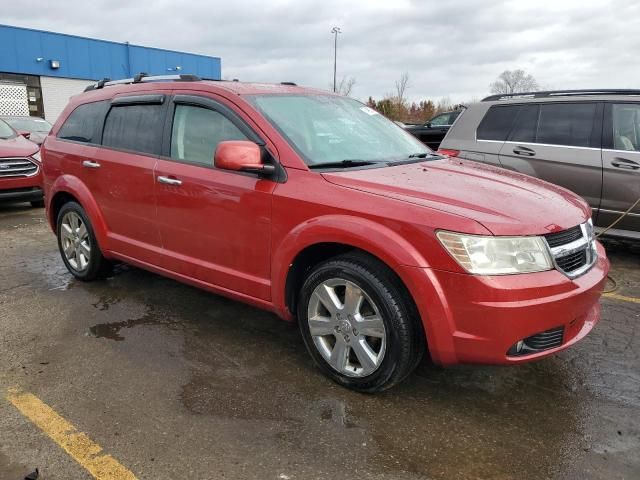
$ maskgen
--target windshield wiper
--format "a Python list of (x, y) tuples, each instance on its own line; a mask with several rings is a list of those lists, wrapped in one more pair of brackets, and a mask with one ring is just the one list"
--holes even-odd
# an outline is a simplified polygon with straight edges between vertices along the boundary
[(421, 152), (419, 153), (415, 153), (408, 155), (407, 159), (408, 157), (409, 159), (413, 158), (424, 158), (432, 156), (440, 156), (434, 153), (425, 152)]
[(385, 163), (387, 162), (373, 161), (353, 159), (345, 159), (345, 160), (308, 165), (310, 169), (329, 168), (338, 168), (342, 167), (347, 168), (352, 167), (365, 166), (374, 164), (379, 163)]

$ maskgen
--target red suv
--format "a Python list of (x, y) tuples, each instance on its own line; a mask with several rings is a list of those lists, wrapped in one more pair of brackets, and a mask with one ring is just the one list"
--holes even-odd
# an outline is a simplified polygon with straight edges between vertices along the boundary
[(272, 311), (286, 320), (297, 319), (308, 351), (324, 373), (342, 385), (367, 393), (390, 387), (411, 373), (426, 349), (436, 364), (476, 363), (517, 364), (558, 352), (582, 339), (600, 319), (599, 299), (609, 266), (602, 246), (594, 239), (590, 208), (572, 192), (536, 179), (483, 164), (437, 155), (388, 119), (353, 99), (293, 85), (203, 81), (191, 76), (139, 77), (117, 82), (102, 81), (72, 99), (42, 146), (48, 219), (57, 235), (63, 262), (79, 280), (91, 280), (105, 273), (114, 259)]
[(2, 120), (0, 120), (0, 201), (29, 201), (35, 207), (44, 207), (42, 183), (42, 174), (40, 166), (39, 146), (28, 140)]

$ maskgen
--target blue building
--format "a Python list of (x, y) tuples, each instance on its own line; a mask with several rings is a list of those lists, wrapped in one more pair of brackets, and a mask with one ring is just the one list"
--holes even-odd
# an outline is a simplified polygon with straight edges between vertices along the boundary
[(159, 75), (186, 73), (194, 74), (206, 79), (221, 79), (221, 58), (94, 39), (31, 29), (0, 25), (0, 115), (32, 115), (44, 117), (51, 122), (55, 120), (66, 104), (70, 96), (80, 93), (87, 85), (103, 78), (117, 79), (130, 77), (141, 72)]

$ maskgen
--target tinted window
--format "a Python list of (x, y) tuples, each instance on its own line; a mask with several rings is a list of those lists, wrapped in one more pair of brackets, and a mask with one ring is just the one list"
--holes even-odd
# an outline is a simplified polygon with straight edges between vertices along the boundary
[(591, 103), (579, 103), (575, 104), (546, 104), (540, 105), (540, 111), (536, 142), (557, 145), (588, 147), (591, 145), (591, 139), (596, 109), (596, 104)]
[(108, 147), (155, 155), (160, 154), (161, 148), (162, 129), (164, 118), (164, 106), (159, 104), (144, 104), (138, 105), (116, 106), (112, 107), (105, 121), (102, 144)]
[(520, 110), (517, 116), (511, 133), (508, 140), (519, 142), (536, 142), (536, 129), (538, 118), (538, 105), (523, 105)]
[(477, 139), (482, 140), (492, 140), (505, 141), (510, 132), (516, 115), (520, 107), (516, 105), (512, 106), (495, 106), (490, 108), (477, 129)]
[(108, 104), (105, 100), (100, 102), (89, 103), (78, 106), (69, 116), (60, 129), (57, 136), (61, 139), (69, 140), (86, 143), (98, 143), (99, 127)]
[(178, 105), (175, 110), (172, 133), (171, 146), (171, 158), (191, 163), (203, 164), (209, 166), (213, 165), (214, 152), (221, 141), (234, 140), (247, 140), (246, 136), (228, 119), (219, 112), (199, 107), (192, 106)]
[(634, 151), (640, 151), (640, 105), (634, 104), (612, 104), (613, 130), (613, 148), (617, 150)]

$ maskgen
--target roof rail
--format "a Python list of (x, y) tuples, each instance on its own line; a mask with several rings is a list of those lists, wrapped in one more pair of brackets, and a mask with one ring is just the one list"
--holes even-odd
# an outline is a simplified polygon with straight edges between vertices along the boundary
[(488, 101), (495, 101), (511, 99), (541, 98), (550, 97), (575, 96), (606, 95), (640, 95), (640, 90), (636, 89), (583, 89), (581, 90), (558, 90), (548, 91), (526, 92), (507, 94), (500, 94), (492, 95), (482, 99), (483, 102)]
[(142, 72), (131, 78), (111, 81), (109, 78), (105, 78), (97, 82), (86, 87), (84, 92), (103, 88), (107, 86), (141, 83), (165, 81), (185, 81), (190, 82), (203, 80), (199, 77), (191, 74), (167, 75), (148, 76), (146, 73)]

